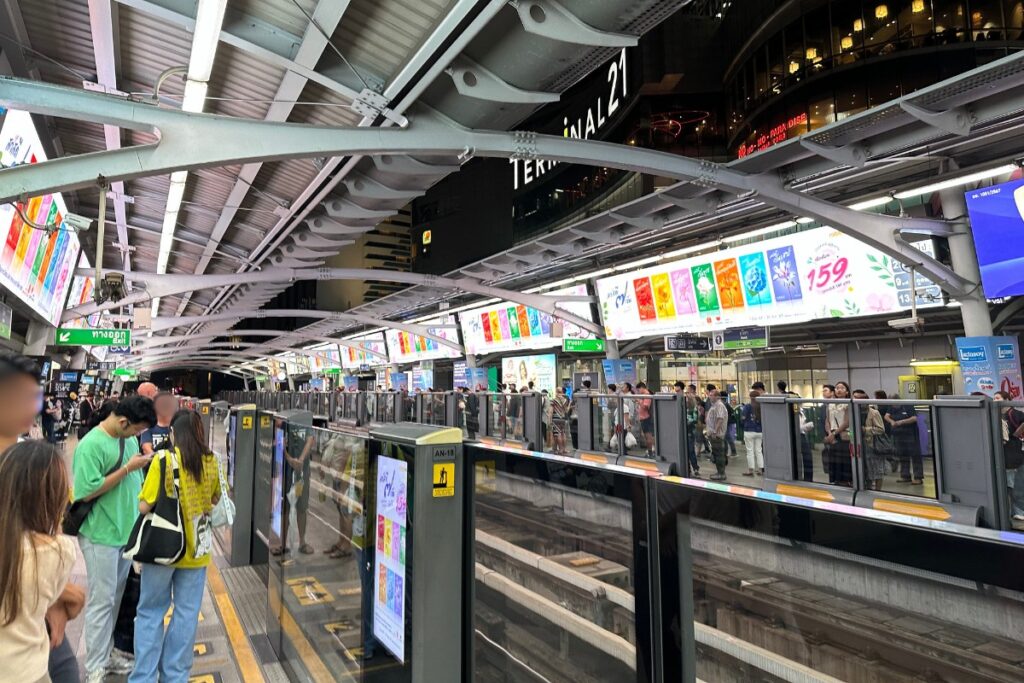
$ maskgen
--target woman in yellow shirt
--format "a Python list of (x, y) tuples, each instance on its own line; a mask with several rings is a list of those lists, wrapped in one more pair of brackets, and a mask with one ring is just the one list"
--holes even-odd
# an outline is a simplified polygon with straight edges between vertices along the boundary
[(48, 670), (51, 637), (47, 633), (45, 614), (59, 599), (74, 565), (76, 552), (74, 542), (60, 533), (61, 521), (69, 499), (70, 483), (61, 452), (43, 441), (26, 441), (10, 447), (0, 454), (0, 661), (7, 672), (26, 682), (49, 681)]
[[(140, 497), (139, 510), (144, 514), (150, 512), (159, 497), (161, 467), (166, 470), (164, 495), (174, 496), (173, 470), (176, 465), (179, 470), (179, 494), (186, 541), (186, 554), (173, 567), (147, 563), (142, 566), (139, 604), (135, 625), (135, 668), (129, 678), (129, 683), (150, 683), (158, 679), (163, 683), (186, 683), (192, 665), (195, 636), (211, 551), (212, 537), (210, 513), (221, 497), (217, 458), (206, 445), (201, 417), (195, 412), (181, 409), (171, 421), (172, 449), (157, 453), (150, 467)], [(173, 602), (173, 613), (165, 632), (163, 619)]]

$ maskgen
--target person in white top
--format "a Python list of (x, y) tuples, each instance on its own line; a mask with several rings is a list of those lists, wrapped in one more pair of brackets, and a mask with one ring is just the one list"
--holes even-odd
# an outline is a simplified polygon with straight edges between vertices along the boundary
[(64, 641), (63, 624), (58, 633), (48, 633), (46, 616), (49, 610), (60, 601), (75, 562), (76, 552), (73, 540), (60, 534), (60, 525), (69, 497), (69, 477), (60, 451), (43, 441), (23, 441), (0, 452), (0, 660), (8, 672), (17, 672), (18, 680), (30, 682), (51, 680), (48, 671), (52, 640)]

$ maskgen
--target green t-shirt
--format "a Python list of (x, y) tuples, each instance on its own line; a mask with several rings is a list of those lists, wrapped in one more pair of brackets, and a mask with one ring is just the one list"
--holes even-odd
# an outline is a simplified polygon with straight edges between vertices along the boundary
[[(138, 497), (143, 481), (141, 472), (129, 472), (118, 484), (98, 498), (80, 530), (79, 534), (95, 544), (119, 547), (126, 543), (138, 514)], [(72, 468), (74, 477), (73, 494), (75, 499), (85, 498), (102, 486), (106, 475), (119, 462), (123, 465), (141, 451), (136, 437), (125, 438), (123, 462), (118, 438), (112, 437), (100, 426), (89, 431), (75, 449)]]

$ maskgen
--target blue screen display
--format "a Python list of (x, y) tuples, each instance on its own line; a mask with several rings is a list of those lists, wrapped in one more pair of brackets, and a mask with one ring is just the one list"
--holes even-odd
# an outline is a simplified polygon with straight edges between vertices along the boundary
[(986, 297), (993, 298), (1024, 294), (1024, 178), (993, 186), (969, 191), (965, 195), (981, 272), (983, 288)]

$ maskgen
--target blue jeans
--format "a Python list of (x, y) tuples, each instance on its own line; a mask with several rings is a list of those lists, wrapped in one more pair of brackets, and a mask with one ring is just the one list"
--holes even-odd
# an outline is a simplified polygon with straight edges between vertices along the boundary
[[(139, 604), (135, 624), (135, 666), (128, 683), (151, 683), (159, 679), (163, 683), (187, 683), (192, 664), (196, 630), (206, 579), (206, 568), (184, 569), (146, 563), (142, 568)], [(172, 591), (174, 611), (165, 633), (164, 617), (172, 603)]]
[(79, 542), (85, 563), (88, 583), (85, 611), (85, 646), (86, 650), (85, 669), (87, 674), (105, 670), (112, 646), (115, 621), (131, 563), (123, 558), (121, 548), (92, 543), (87, 537), (79, 536)]

